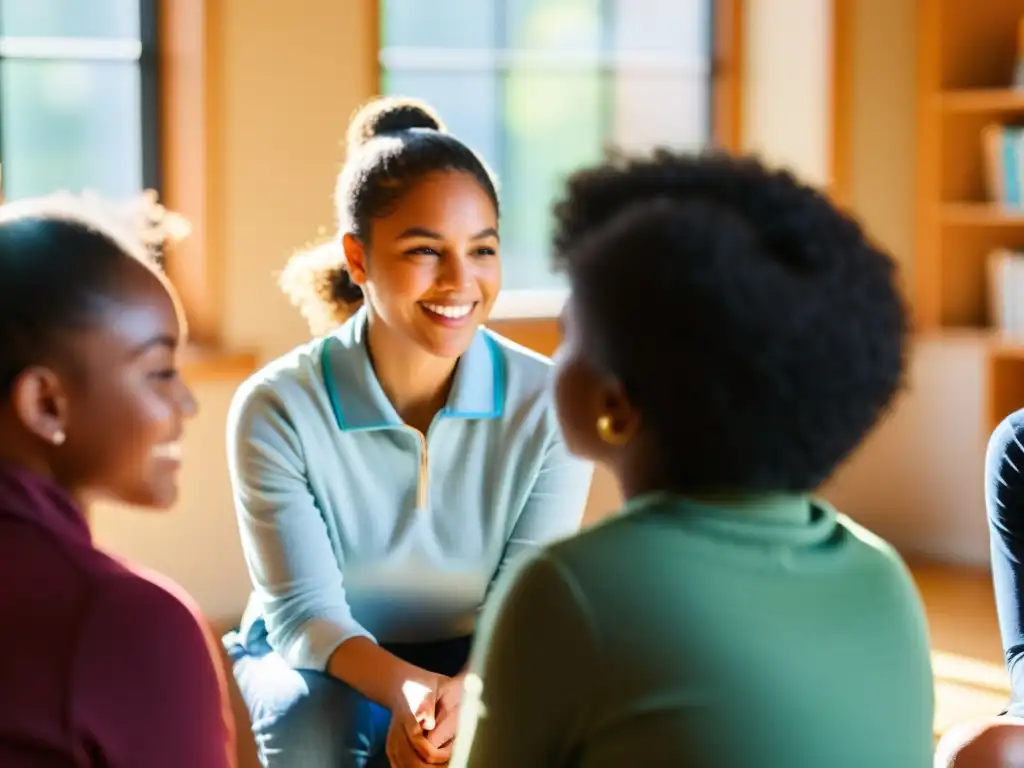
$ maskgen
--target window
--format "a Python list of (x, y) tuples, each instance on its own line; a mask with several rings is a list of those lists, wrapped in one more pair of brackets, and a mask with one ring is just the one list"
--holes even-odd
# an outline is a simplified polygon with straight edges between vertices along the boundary
[(80, 192), (88, 189), (111, 199), (135, 198), (144, 187), (159, 188), (157, 120), (156, 113), (155, 0), (0, 0), (0, 158), (4, 195), (8, 200), (60, 191)]
[(452, 131), (483, 155), (499, 176), (503, 209), (502, 228), (505, 290), (534, 305), (522, 314), (550, 314), (550, 301), (530, 301), (530, 297), (562, 295), (562, 278), (550, 273), (548, 249), (551, 203), (566, 175), (580, 166), (599, 160), (606, 145), (639, 152), (657, 145), (696, 150), (709, 141), (711, 113), (712, 0), (382, 0), (380, 61), (383, 93), (421, 97), (438, 109)]

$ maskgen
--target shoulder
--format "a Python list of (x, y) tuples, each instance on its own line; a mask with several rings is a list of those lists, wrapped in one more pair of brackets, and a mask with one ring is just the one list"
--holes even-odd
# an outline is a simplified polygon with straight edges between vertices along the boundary
[(551, 373), (553, 365), (551, 359), (509, 339), (485, 327), (483, 331), (493, 351), (499, 356), (506, 373), (516, 385), (526, 390), (533, 391), (543, 389)]
[[(837, 534), (832, 538), (838, 541), (842, 537), (846, 537), (843, 545), (849, 548), (849, 578), (851, 586), (858, 586), (863, 594), (872, 595), (871, 600), (879, 603), (888, 595), (890, 602), (903, 605), (905, 612), (923, 616), (923, 608), (916, 584), (909, 568), (895, 547), (882, 537), (843, 514), (836, 512)], [(827, 505), (816, 500), (816, 504)]]
[(302, 345), (267, 363), (242, 383), (233, 395), (228, 414), (229, 429), (234, 431), (253, 419), (272, 413), (287, 414), (304, 410), (318, 404), (324, 395), (324, 383), (322, 369), (322, 356), (327, 344), (327, 338), (319, 338)]
[(923, 688), (929, 690), (931, 685), (929, 630), (924, 603), (913, 574), (895, 547), (881, 537), (841, 514), (837, 514), (837, 528), (849, 535), (845, 545), (849, 550), (834, 578), (824, 581), (821, 588), (841, 597), (843, 605), (854, 614), (859, 612), (862, 617), (861, 631), (873, 634), (895, 658), (904, 658), (903, 672), (909, 675), (917, 672), (920, 681), (929, 680)]
[(490, 609), (492, 622), (484, 622), (489, 625), (497, 621), (514, 626), (528, 626), (537, 622), (547, 627), (568, 623), (577, 625), (589, 634), (594, 628), (593, 617), (581, 578), (585, 581), (585, 574), (579, 573), (565, 547), (560, 544), (550, 544), (525, 554), (497, 584), (494, 599), (488, 601), (486, 612)]
[(197, 605), (183, 589), (165, 576), (122, 566), (111, 568), (94, 582), (92, 598), (80, 630), (78, 644), (79, 677), (86, 680), (99, 678), (128, 687), (161, 680), (176, 686), (201, 687), (214, 699), (223, 688), (218, 662), (219, 654), (216, 641)]
[[(541, 551), (553, 572), (557, 572), (573, 590), (581, 602), (601, 604), (606, 598), (607, 590), (618, 591), (621, 587), (623, 573), (629, 570), (634, 557), (641, 557), (650, 542), (650, 526), (637, 525), (636, 520), (625, 514), (612, 513), (569, 536), (563, 537), (545, 544)], [(616, 568), (608, 569), (608, 563), (618, 563)]]
[(196, 606), (183, 590), (166, 578), (122, 567), (112, 570), (95, 583), (95, 590), (78, 633), (72, 669), (73, 716), (98, 740), (123, 754), (133, 765), (156, 744), (164, 744), (164, 764), (184, 765), (227, 765), (234, 741), (234, 727), (227, 705), (227, 681), (215, 640)]
[(307, 389), (312, 385), (322, 387), (321, 364), (322, 353), (327, 342), (327, 338), (318, 338), (297, 347), (267, 363), (245, 380), (236, 391), (233, 403), (244, 403), (277, 395), (284, 398), (295, 392)]
[(988, 442), (986, 456), (986, 464), (992, 469), (997, 469), (1008, 461), (1016, 467), (1020, 467), (1020, 460), (1024, 460), (1024, 408), (1009, 415), (1002, 420), (992, 433)]
[[(879, 535), (840, 512), (834, 512), (836, 519), (836, 528), (851, 539), (866, 563), (876, 566), (881, 569), (906, 572), (906, 568), (902, 559), (895, 547)], [(814, 504), (829, 508), (825, 503), (816, 500)]]
[(556, 432), (558, 428), (555, 416), (550, 384), (553, 371), (553, 364), (551, 359), (488, 329), (482, 329), (496, 359), (497, 374), (503, 388), (506, 418), (524, 425), (542, 424), (546, 433)]
[(216, 643), (197, 606), (183, 590), (167, 578), (122, 566), (111, 566), (94, 580), (91, 598), (78, 631), (76, 676), (85, 688), (135, 688), (159, 683), (177, 686), (202, 687), (212, 696), (223, 688), (218, 672)]
[(186, 592), (171, 580), (157, 574), (122, 566), (111, 569), (94, 583), (94, 592), (90, 614), (89, 630), (94, 633), (100, 631), (111, 643), (131, 645), (144, 641), (153, 654), (159, 647), (174, 648), (181, 654), (198, 653), (204, 660), (212, 652), (211, 637), (205, 627), (198, 607)]

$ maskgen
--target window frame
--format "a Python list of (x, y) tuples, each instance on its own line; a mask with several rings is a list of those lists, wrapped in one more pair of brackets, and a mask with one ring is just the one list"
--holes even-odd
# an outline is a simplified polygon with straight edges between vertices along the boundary
[(162, 195), (162, 138), (160, 104), (159, 59), (159, 31), (158, 0), (140, 0), (140, 38), (142, 46), (139, 59), (142, 130), (142, 164), (144, 189), (152, 189)]
[[(739, 151), (742, 143), (742, 103), (744, 28), (743, 0), (713, 0), (709, 33), (711, 40), (710, 60), (709, 117), (711, 123), (709, 144), (727, 151)], [(490, 315), (493, 320), (524, 320), (553, 318), (560, 314), (568, 294), (565, 288), (541, 289), (505, 289), (500, 292)], [(382, 4), (383, 0), (370, 0), (374, 5), (375, 64), (377, 76), (376, 90), (380, 93), (386, 67), (380, 51)]]
[(224, 350), (222, 336), (223, 254), (223, 180), (211, 170), (220, 152), (222, 131), (219, 118), (223, 95), (222, 74), (216, 59), (221, 37), (220, 20), (214, 0), (176, 0), (156, 3), (158, 105), (155, 113), (159, 114), (162, 199), (166, 206), (189, 219), (190, 236), (168, 248), (164, 267), (180, 298), (189, 325), (189, 345), (182, 358), (182, 372), (191, 382), (243, 378), (256, 370), (257, 356), (252, 350)]
[[(19, 35), (5, 36), (0, 29), (0, 70), (5, 62), (14, 61), (79, 62), (84, 61), (111, 62), (132, 62), (138, 68), (140, 87), (140, 132), (142, 187), (161, 192), (161, 137), (159, 108), (158, 49), (157, 0), (138, 0), (140, 27), (138, 40), (119, 40), (95, 37), (32, 37)], [(0, 168), (4, 162), (4, 123), (0, 113)], [(5, 198), (4, 181), (0, 176), (0, 198)]]
[(181, 299), (189, 325), (189, 335), (193, 344), (200, 347), (218, 347), (221, 341), (222, 264), (212, 254), (222, 252), (223, 233), (218, 224), (222, 219), (217, 174), (211, 172), (210, 158), (217, 157), (220, 132), (216, 120), (221, 89), (220, 74), (215, 64), (218, 17), (214, 13), (214, 3), (207, 0), (175, 0), (172, 11), (170, 3), (157, 3), (156, 24), (158, 38), (156, 75), (159, 80), (157, 112), (160, 116), (162, 196), (164, 205), (188, 218), (191, 229), (189, 237), (169, 248), (165, 268)]

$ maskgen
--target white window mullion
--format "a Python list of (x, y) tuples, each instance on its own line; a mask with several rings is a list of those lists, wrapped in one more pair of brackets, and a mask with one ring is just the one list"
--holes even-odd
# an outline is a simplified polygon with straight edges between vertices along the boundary
[(63, 60), (94, 60), (139, 61), (142, 53), (142, 44), (139, 40), (123, 39), (95, 39), (64, 37), (10, 37), (0, 36), (0, 57), (16, 59)]
[(589, 71), (600, 70), (605, 71), (624, 70), (705, 76), (710, 68), (705, 57), (688, 57), (672, 54), (626, 51), (618, 52), (588, 51), (500, 49), (455, 49), (396, 47), (388, 47), (381, 50), (379, 57), (380, 64), (387, 70), (424, 71), (477, 71), (498, 70)]

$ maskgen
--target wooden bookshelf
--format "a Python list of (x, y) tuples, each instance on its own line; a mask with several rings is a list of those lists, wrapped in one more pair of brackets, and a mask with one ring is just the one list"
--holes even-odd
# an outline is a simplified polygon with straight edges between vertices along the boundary
[(951, 202), (942, 204), (939, 210), (940, 224), (945, 226), (980, 227), (1008, 227), (1024, 225), (1024, 209), (1017, 209), (1007, 208), (994, 203), (982, 202)]
[(1009, 88), (977, 89), (968, 88), (943, 91), (939, 93), (937, 102), (940, 109), (948, 114), (954, 114), (1014, 112), (1024, 109), (1024, 93)]
[(982, 132), (991, 123), (1024, 124), (1024, 91), (1011, 88), (1018, 49), (1018, 34), (1024, 14), (1024, 0), (920, 0), (917, 63), (917, 153), (915, 253), (913, 297), (916, 327), (927, 336), (955, 337), (966, 334), (984, 345), (986, 359), (988, 427), (993, 427), (1007, 414), (1024, 406), (1024, 339), (1010, 339), (988, 327), (987, 257), (995, 248), (1024, 249), (1024, 210), (989, 202)]

